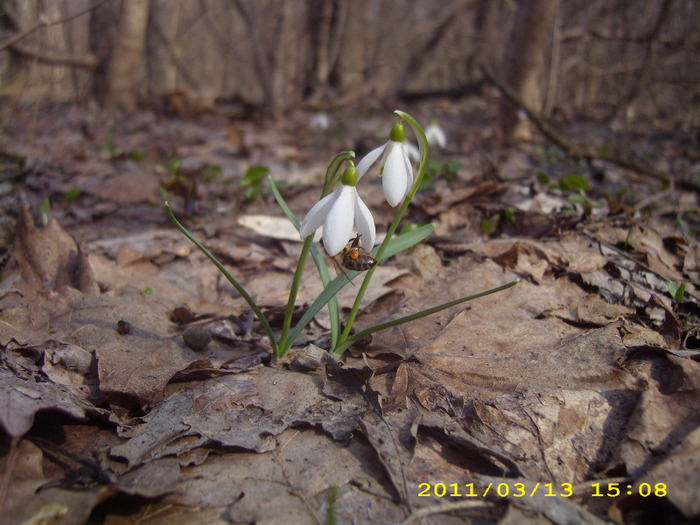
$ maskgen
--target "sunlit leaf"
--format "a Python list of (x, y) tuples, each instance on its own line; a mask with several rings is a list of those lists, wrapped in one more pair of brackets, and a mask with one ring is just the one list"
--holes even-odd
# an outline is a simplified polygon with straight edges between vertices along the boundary
[(263, 179), (269, 174), (269, 168), (265, 166), (253, 166), (244, 175), (241, 180), (241, 186), (248, 187), (260, 184)]
[(76, 200), (82, 193), (82, 189), (81, 189), (77, 187), (73, 187), (67, 191), (65, 196), (66, 202), (71, 202)]
[(590, 185), (587, 179), (580, 175), (576, 174), (572, 174), (565, 177), (559, 182), (559, 186), (562, 190), (567, 191), (577, 191), (581, 190), (586, 191), (590, 189)]

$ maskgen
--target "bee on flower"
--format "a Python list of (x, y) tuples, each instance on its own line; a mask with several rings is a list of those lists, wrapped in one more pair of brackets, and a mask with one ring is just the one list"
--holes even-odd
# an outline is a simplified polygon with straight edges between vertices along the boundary
[(354, 165), (350, 165), (344, 171), (341, 182), (335, 190), (315, 204), (309, 211), (303, 220), (300, 227), (300, 237), (304, 239), (315, 232), (319, 227), (323, 226), (323, 245), (328, 254), (332, 257), (341, 252), (353, 236), (353, 228), (359, 235), (359, 243), (365, 250), (369, 250), (373, 247), (376, 236), (376, 227), (371, 213), (358, 194), (356, 188), (358, 180), (358, 170)]

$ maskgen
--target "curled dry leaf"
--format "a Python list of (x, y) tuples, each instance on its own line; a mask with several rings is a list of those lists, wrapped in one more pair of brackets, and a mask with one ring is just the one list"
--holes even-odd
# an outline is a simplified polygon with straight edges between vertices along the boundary
[(13, 254), (18, 264), (23, 279), (31, 282), (35, 282), (45, 289), (56, 290), (64, 286), (71, 286), (87, 294), (97, 295), (99, 291), (92, 269), (85, 254), (75, 241), (58, 223), (55, 219), (50, 220), (46, 228), (42, 231), (37, 230), (28, 203), (23, 203), (20, 208), (19, 218), (15, 234)]

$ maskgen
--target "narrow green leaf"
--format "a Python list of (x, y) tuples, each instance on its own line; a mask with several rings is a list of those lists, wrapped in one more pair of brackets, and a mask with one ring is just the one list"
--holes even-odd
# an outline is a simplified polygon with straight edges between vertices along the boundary
[(251, 308), (263, 327), (275, 352), (277, 348), (277, 343), (272, 329), (257, 304), (245, 289), (233, 276), (214, 255), (205, 248), (175, 217), (168, 203), (169, 202), (165, 202), (165, 206), (171, 220), (180, 231), (184, 235), (192, 242), (211, 260), (238, 292)]
[(423, 129), (411, 115), (400, 110), (396, 110), (393, 112), (409, 123), (413, 130), (419, 145), (419, 149), (421, 157), (420, 163), (417, 169), (418, 174), (417, 179), (422, 179), (422, 177), (426, 171), (428, 160), (429, 145)]
[[(433, 231), (435, 227), (435, 224), (431, 223), (425, 225), (419, 226), (407, 232), (392, 238), (389, 242), (384, 252), (378, 261), (380, 262), (421, 242), (427, 238)], [(374, 256), (379, 248), (375, 246), (375, 249), (370, 253)]]
[(685, 282), (680, 285), (675, 295), (675, 299), (677, 303), (681, 303), (683, 300), (686, 287), (686, 283)]
[(668, 288), (670, 296), (674, 299), (676, 303), (682, 302), (685, 293), (686, 283), (682, 283), (681, 285), (677, 285), (676, 283), (668, 281)]
[[(329, 314), (331, 325), (331, 346), (334, 347), (340, 334), (340, 317), (337, 299), (334, 297), (328, 304)], [(275, 182), (269, 177), (270, 186), (277, 202), (297, 231), (300, 229), (300, 222), (289, 207), (280, 192)], [(311, 250), (311, 254), (320, 276), (323, 285), (327, 286), (331, 279), (330, 271), (322, 255), (316, 246), (312, 245)], [(295, 341), (296, 337), (292, 337), (288, 339), (291, 345)], [(282, 352), (287, 352), (284, 348)]]
[(503, 285), (489, 290), (441, 304), (434, 307), (383, 323), (372, 326), (362, 330), (350, 337), (336, 348), (332, 354), (339, 356), (355, 342), (363, 338), (376, 332), (434, 314), (446, 309), (468, 301), (505, 290), (517, 284), (520, 280), (516, 280)]
[[(323, 307), (336, 297), (337, 293), (350, 282), (342, 274), (328, 283), (323, 291), (309, 307), (290, 333), (288, 340), (291, 342), (296, 340), (304, 329), (313, 319)], [(361, 272), (345, 270), (349, 279), (352, 279)]]

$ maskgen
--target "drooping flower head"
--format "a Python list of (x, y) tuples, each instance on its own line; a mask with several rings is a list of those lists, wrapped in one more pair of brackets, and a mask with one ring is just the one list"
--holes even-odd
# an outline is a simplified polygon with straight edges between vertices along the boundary
[(352, 164), (344, 170), (341, 183), (334, 191), (315, 204), (309, 211), (301, 223), (300, 235), (303, 240), (314, 232), (323, 224), (323, 241), (324, 247), (330, 256), (340, 253), (352, 237), (354, 227), (360, 236), (360, 244), (364, 249), (369, 251), (373, 247), (376, 236), (376, 227), (371, 213), (357, 193), (356, 186), (358, 179), (358, 169)]
[(433, 146), (437, 146), (444, 149), (447, 144), (447, 140), (446, 135), (444, 131), (439, 125), (436, 120), (432, 120), (430, 124), (425, 128), (425, 135), (429, 145)]
[(371, 151), (359, 162), (357, 168), (360, 179), (382, 154), (380, 166), (380, 174), (382, 178), (382, 185), (385, 197), (390, 206), (395, 207), (404, 199), (410, 190), (413, 179), (413, 170), (404, 144), (405, 130), (403, 123), (399, 122), (392, 127), (389, 140), (383, 145)]

